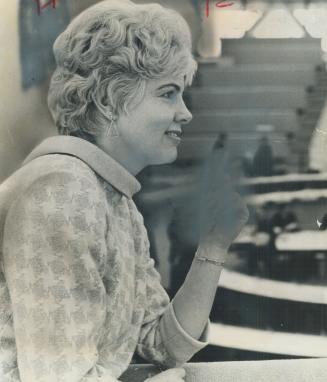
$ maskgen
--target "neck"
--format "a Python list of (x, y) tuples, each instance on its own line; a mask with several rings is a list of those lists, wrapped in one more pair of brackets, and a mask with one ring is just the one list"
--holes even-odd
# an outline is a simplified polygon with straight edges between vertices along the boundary
[(135, 176), (146, 166), (141, 160), (131, 153), (131, 152), (121, 141), (118, 136), (109, 140), (108, 139), (104, 139), (100, 137), (96, 140), (96, 145), (114, 159), (120, 164), (131, 174)]

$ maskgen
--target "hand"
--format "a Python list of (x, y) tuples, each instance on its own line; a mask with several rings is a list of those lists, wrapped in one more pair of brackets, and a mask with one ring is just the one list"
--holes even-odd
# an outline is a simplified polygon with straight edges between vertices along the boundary
[(239, 234), (246, 223), (249, 215), (248, 210), (245, 204), (242, 200), (239, 194), (235, 192), (229, 178), (224, 173), (223, 169), (224, 165), (222, 155), (222, 150), (212, 152), (205, 166), (202, 180), (199, 210), (200, 220), (200, 246), (216, 246), (223, 250), (227, 250), (231, 244)]
[(152, 377), (146, 379), (144, 382), (184, 382), (185, 380), (185, 370), (182, 368), (172, 368), (158, 374)]

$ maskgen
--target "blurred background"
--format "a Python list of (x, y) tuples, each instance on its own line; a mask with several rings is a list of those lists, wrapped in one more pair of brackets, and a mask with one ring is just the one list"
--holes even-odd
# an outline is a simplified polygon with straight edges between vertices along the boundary
[[(178, 159), (174, 164), (147, 168), (139, 176), (143, 187), (136, 201), (145, 219), (151, 244), (151, 252), (168, 293), (172, 298), (184, 279), (197, 247), (197, 212), (195, 200), (201, 172), (213, 150), (224, 158), (224, 168), (248, 203), (251, 214), (249, 222), (232, 247), (226, 268), (222, 273), (211, 318), (212, 326), (209, 346), (196, 355), (193, 361), (248, 360), (327, 356), (327, 173), (327, 103), (327, 76), (325, 62), (327, 47), (327, 3), (319, 1), (263, 1), (163, 0), (158, 2), (181, 12), (189, 23), (193, 34), (194, 51), (199, 67), (193, 86), (186, 91), (185, 100), (194, 117), (184, 131)], [(17, 169), (27, 154), (43, 139), (56, 133), (46, 105), (47, 87), (53, 67), (52, 42), (74, 16), (97, 0), (12, 0), (0, 4), (0, 182)]]

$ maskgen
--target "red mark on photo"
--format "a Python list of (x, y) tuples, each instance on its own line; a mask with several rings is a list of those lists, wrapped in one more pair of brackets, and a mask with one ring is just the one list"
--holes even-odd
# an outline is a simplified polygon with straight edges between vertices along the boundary
[(221, 8), (229, 7), (233, 5), (235, 3), (233, 2), (226, 2), (226, 0), (221, 0), (223, 1), (219, 1), (216, 3), (216, 7)]
[[(235, 3), (230, 1), (225, 0), (221, 0), (217, 2), (216, 2), (215, 6), (218, 8), (224, 8), (232, 6)], [(206, 0), (206, 17), (209, 17), (210, 9), (210, 0)]]
[(37, 4), (37, 11), (40, 16), (41, 12), (41, 11), (50, 6), (52, 6), (53, 9), (55, 9), (57, 4), (57, 0), (50, 0), (44, 3), (44, 1), (40, 0), (35, 0)]

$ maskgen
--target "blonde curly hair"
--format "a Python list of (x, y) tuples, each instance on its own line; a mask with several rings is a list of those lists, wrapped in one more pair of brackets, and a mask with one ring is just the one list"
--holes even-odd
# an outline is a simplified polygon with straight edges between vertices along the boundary
[(186, 75), (186, 85), (190, 84), (197, 67), (191, 52), (191, 35), (186, 21), (176, 12), (156, 4), (137, 5), (128, 0), (105, 0), (89, 8), (76, 17), (56, 40), (53, 48), (57, 66), (51, 80), (48, 96), (48, 105), (60, 134), (78, 136), (94, 143), (96, 136), (102, 132), (109, 123), (110, 113), (118, 115), (123, 112), (128, 112), (127, 108), (131, 101), (143, 97), (147, 80), (180, 74)]

